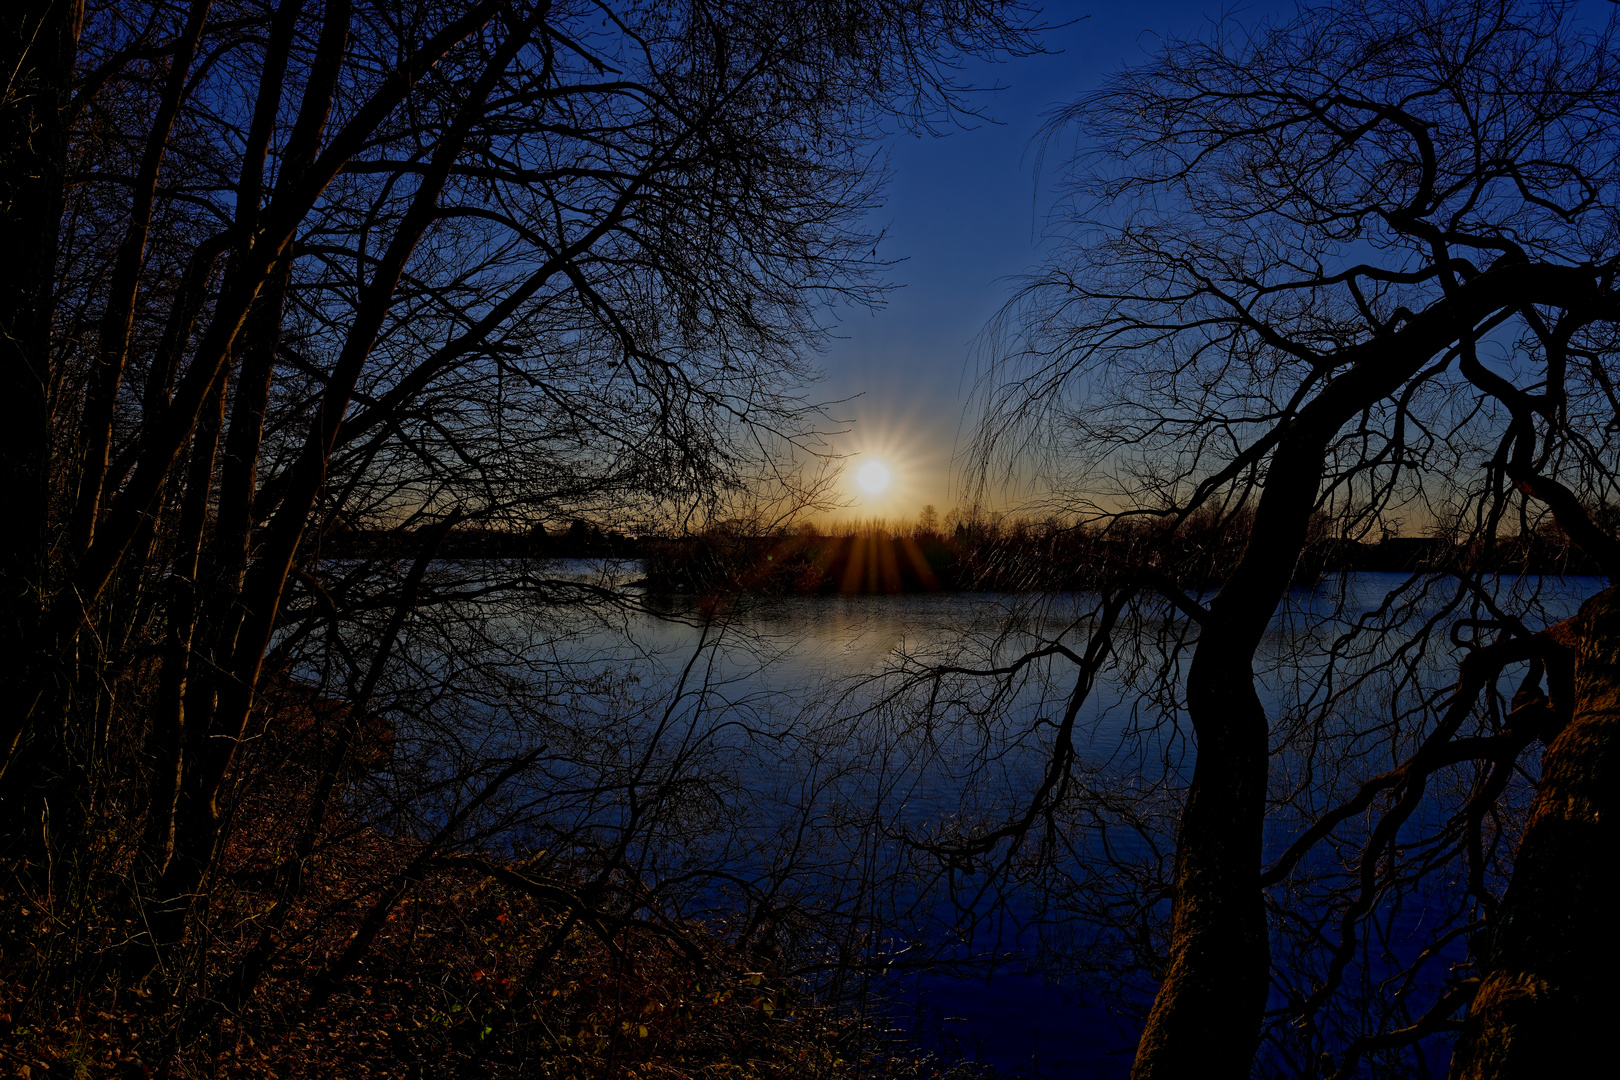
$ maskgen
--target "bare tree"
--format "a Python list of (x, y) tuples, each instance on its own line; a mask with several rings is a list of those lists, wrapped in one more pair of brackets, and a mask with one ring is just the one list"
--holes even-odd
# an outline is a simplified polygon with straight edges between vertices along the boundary
[[(960, 107), (952, 67), (961, 57), (1032, 48), (1028, 12), (1008, 4), (628, 3), (481, 0), (459, 3), (158, 2), (139, 4), (22, 3), (5, 15), (4, 161), (6, 273), (3, 469), (17, 506), (4, 525), (5, 653), (0, 778), (7, 871), (22, 892), (52, 896), (72, 912), (114, 876), (140, 930), (107, 953), (129, 981), (158, 973), (180, 987), (188, 930), (200, 926), (269, 700), (307, 678), (349, 702), (348, 720), (324, 735), (314, 804), (284, 865), (262, 944), (270, 949), (323, 827), (324, 800), (351, 773), (366, 714), (403, 701), (390, 673), (431, 611), (456, 624), (459, 603), (520, 593), (580, 607), (614, 594), (517, 565), (473, 581), (431, 571), (438, 543), (464, 522), (518, 530), (582, 513), (641, 523), (700, 517), (766, 482), (792, 497), (795, 455), (814, 439), (819, 414), (802, 389), (827, 303), (876, 301), (880, 266), (859, 221), (881, 178), (867, 144), (886, 122), (924, 126)], [(454, 845), (511, 779), (540, 762), (535, 747), (490, 744), (418, 778), (449, 793), (424, 853)], [(338, 535), (384, 537), (361, 558), (333, 555)], [(257, 952), (239, 970), (239, 993), (251, 993)]]
[[(1551, 532), (1611, 578), (1620, 568), (1615, 522), (1617, 183), (1614, 20), (1583, 21), (1571, 4), (1413, 2), (1327, 3), (1278, 24), (1220, 25), (1203, 40), (1174, 40), (1063, 113), (1051, 137), (1077, 132), (1059, 257), (1020, 291), (994, 343), (979, 460), (989, 477), (1008, 464), (1048, 466), (1052, 499), (1116, 531), (1146, 517), (1173, 537), (1207, 514), (1235, 525), (1236, 555), (1210, 582), (1160, 560), (1120, 559), (1117, 587), (1150, 597), (1164, 624), (1160, 688), (1143, 704), (1169, 724), (1185, 708), (1197, 752), (1177, 824), (1165, 954), (1145, 964), (1158, 986), (1137, 1052), (1134, 1077), (1240, 1074), (1254, 1068), (1262, 1032), (1300, 1075), (1351, 1074), (1367, 1059), (1466, 1025), (1452, 1069), (1463, 1076), (1520, 1075), (1599, 1051), (1601, 979), (1617, 937), (1599, 913), (1613, 885), (1614, 834), (1599, 815), (1614, 784), (1608, 753), (1613, 678), (1612, 592), (1591, 600), (1579, 619), (1553, 625), (1528, 553)], [(1374, 602), (1347, 599), (1313, 611), (1289, 594), (1312, 552), (1347, 570), (1359, 542), (1406, 525), (1440, 537), (1427, 571)], [(1461, 875), (1451, 912), (1415, 959), (1390, 943), (1393, 912), (1446, 874)], [(1473, 975), (1432, 977), (1452, 940), (1471, 941)], [(1520, 690), (1507, 701), (1495, 683), (1521, 664)], [(1268, 826), (1289, 832), (1281, 852), (1267, 848)], [(1541, 760), (1533, 793), (1518, 779)], [(1516, 868), (1502, 889), (1521, 821)]]

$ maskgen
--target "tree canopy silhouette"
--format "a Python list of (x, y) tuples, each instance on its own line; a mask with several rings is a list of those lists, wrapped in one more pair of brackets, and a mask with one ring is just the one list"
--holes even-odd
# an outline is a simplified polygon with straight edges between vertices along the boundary
[[(1125, 648), (1106, 640), (1118, 616), (1146, 605), (1168, 621), (1140, 706), (1167, 732), (1184, 709), (1197, 762), (1183, 779), (1161, 944), (1145, 949), (1149, 894), (1120, 926), (1155, 989), (1132, 1076), (1244, 1075), (1263, 1036), (1298, 1075), (1353, 1075), (1365, 1060), (1460, 1028), (1453, 1076), (1532, 1076), (1602, 1055), (1602, 1013), (1620, 937), (1603, 913), (1615, 889), (1615, 594), (1607, 591), (1555, 626), (1533, 575), (1505, 573), (1502, 555), (1556, 533), (1612, 577), (1620, 568), (1616, 507), (1616, 327), (1620, 320), (1620, 160), (1615, 22), (1563, 2), (1355, 0), (1310, 6), (1283, 22), (1221, 23), (1201, 39), (1166, 39), (1150, 61), (1125, 68), (1054, 121), (1045, 154), (1065, 153), (1056, 256), (1024, 285), (991, 334), (978, 462), (992, 481), (1011, 465), (1047, 478), (1049, 501), (1114, 529), (1147, 518), (1172, 535), (1227, 519), (1237, 546), (1217, 588), (1207, 591), (1171, 560), (1120, 565), (1080, 663), (1087, 679)], [(1448, 560), (1396, 583), (1374, 602), (1344, 600), (1311, 610), (1290, 591), (1313, 548), (1404, 529), (1443, 536)], [(1388, 937), (1423, 886), (1449, 875), (1462, 884), (1421, 955), (1399, 954)], [(1517, 670), (1517, 691), (1496, 689)]]
[[(5, 80), (0, 107), (0, 474), (9, 504), (0, 521), (0, 840), (11, 901), (51, 907), (88, 963), (44, 947), (40, 979), (155, 981), (191, 1024), (243, 1005), (277, 952), (334, 800), (380, 737), (420, 749), (390, 794), (394, 825), (425, 842), (381, 891), (350, 945), (311, 983), (310, 1001), (329, 996), (413, 881), (501, 803), (503, 784), (537, 764), (548, 736), (518, 731), (506, 744), (440, 723), (446, 696), (469, 724), (491, 700), (451, 691), (499, 667), (479, 598), (590, 606), (620, 599), (613, 587), (501, 564), (474, 575), (434, 571), (434, 552), (452, 528), (474, 525), (525, 536), (537, 525), (700, 520), (739, 494), (795, 497), (794, 453), (814, 436), (819, 413), (802, 389), (826, 304), (876, 300), (881, 266), (860, 221), (882, 178), (868, 145), (886, 122), (922, 128), (962, 108), (954, 73), (960, 59), (1034, 49), (1030, 13), (1011, 3), (595, 2), (591, 0), (154, 0), (132, 4), (24, 0), (0, 14)], [(210, 904), (241, 793), (253, 785), (259, 746), (298, 744), (316, 741), (308, 779), (252, 949), (226, 959), (210, 941)], [(542, 691), (512, 684), (489, 693), (540, 724)], [(334, 558), (324, 539), (360, 530), (392, 539)], [(452, 658), (401, 657), (436, 635)], [(105, 916), (126, 929), (98, 943), (88, 926)], [(401, 670), (416, 692), (387, 697)]]

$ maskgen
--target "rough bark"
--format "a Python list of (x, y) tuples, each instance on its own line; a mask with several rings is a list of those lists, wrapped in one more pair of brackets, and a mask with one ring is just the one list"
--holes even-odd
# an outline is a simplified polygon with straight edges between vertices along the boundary
[(1210, 1062), (1249, 1062), (1256, 1050), (1269, 973), (1268, 931), (1255, 873), (1260, 861), (1267, 771), (1267, 718), (1252, 685), (1252, 674), (1245, 658), (1231, 658), (1232, 666), (1203, 676), (1196, 690), (1189, 686), (1189, 705), (1200, 710), (1198, 758), (1179, 826), (1170, 960), (1137, 1051), (1132, 1078), (1209, 1075)]
[(1620, 999), (1613, 974), (1620, 957), (1620, 922), (1613, 915), (1620, 892), (1620, 590), (1610, 588), (1585, 604), (1578, 619), (1574, 709), (1570, 721), (1545, 752), (1539, 786), (1496, 926), (1482, 953), (1483, 981), (1473, 1002), (1451, 1066), (1452, 1080), (1497, 1080), (1582, 1074), (1611, 1055), (1609, 1022)]
[(1132, 1079), (1207, 1075), (1212, 1065), (1245, 1070), (1256, 1052), (1269, 976), (1269, 947), (1262, 892), (1258, 885), (1262, 859), (1269, 744), (1269, 721), (1254, 686), (1252, 659), (1305, 543), (1308, 519), (1319, 487), (1326, 433), (1337, 427), (1331, 414), (1303, 421), (1281, 441), (1245, 554), (1209, 610), (1188, 675), (1187, 706), (1197, 739), (1197, 761), (1178, 829), (1169, 963), (1137, 1049)]

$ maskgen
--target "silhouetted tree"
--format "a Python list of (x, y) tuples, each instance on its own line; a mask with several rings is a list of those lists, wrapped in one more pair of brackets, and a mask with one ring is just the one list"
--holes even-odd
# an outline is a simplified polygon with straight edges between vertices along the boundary
[[(237, 797), (251, 783), (264, 700), (306, 679), (348, 707), (323, 716), (313, 804), (277, 865), (279, 893), (258, 951), (238, 970), (227, 1012), (251, 992), (360, 742), (414, 635), (472, 648), (457, 602), (515, 594), (586, 606), (612, 598), (612, 588), (504, 567), (473, 581), (432, 567), (450, 528), (476, 525), (522, 537), (534, 520), (700, 519), (771, 478), (792, 501), (792, 457), (817, 416), (799, 390), (822, 304), (873, 299), (879, 265), (859, 222), (879, 179), (865, 145), (886, 118), (921, 127), (954, 110), (954, 60), (1028, 48), (1027, 12), (1005, 3), (599, 3), (588, 0), (24, 2), (0, 16), (7, 75), (0, 107), (0, 235), (8, 252), (0, 298), (0, 474), (5, 480), (0, 768), (0, 836), (9, 883), (90, 919), (100, 897), (121, 896), (135, 929), (90, 968), (185, 991), (209, 961), (204, 927)], [(492, 740), (472, 749), (447, 725), (398, 799), (429, 839), (418, 862), (461, 842), (511, 778), (537, 766), (539, 749)], [(327, 558), (326, 536), (385, 535), (364, 558)], [(311, 992), (326, 995), (366, 940), (363, 932)], [(430, 730), (441, 718), (420, 701), (401, 712)]]
[[(1612, 590), (1554, 626), (1533, 578), (1502, 574), (1496, 555), (1551, 521), (1610, 578), (1620, 570), (1614, 521), (1620, 186), (1614, 17), (1565, 3), (1357, 1), (1316, 5), (1281, 23), (1221, 24), (1200, 40), (1173, 40), (1064, 112), (1051, 138), (1076, 137), (1057, 257), (1019, 292), (992, 341), (980, 460), (991, 479), (1005, 462), (1049, 471), (1052, 499), (1120, 533), (1145, 517), (1174, 537), (1206, 518), (1243, 521), (1235, 554), (1210, 592), (1168, 560), (1121, 559), (1096, 615), (1074, 628), (1079, 697), (1105, 664), (1132, 670), (1147, 724), (1169, 739), (1184, 708), (1197, 763), (1165, 777), (1182, 798), (1167, 881), (1138, 863), (1139, 902), (1102, 910), (1131, 891), (1097, 884), (1089, 895), (1156, 987), (1132, 1076), (1242, 1075), (1254, 1068), (1261, 1034), (1297, 1075), (1353, 1074), (1364, 1061), (1461, 1026), (1454, 1076), (1517, 1076), (1564, 1070), (1605, 1054), (1602, 1017), (1620, 937), (1604, 913), (1615, 889), (1615, 637)], [(1316, 527), (1351, 541), (1404, 524), (1444, 534), (1446, 557), (1363, 609), (1346, 595), (1315, 613), (1288, 592)], [(1078, 781), (1067, 725), (1031, 815), (969, 843), (1025, 837)], [(1457, 882), (1417, 959), (1390, 944), (1391, 928), (1448, 874)], [(1123, 789), (1090, 788), (1094, 816), (1129, 823)], [(1109, 638), (1133, 610), (1165, 627), (1131, 647)], [(1432, 974), (1466, 934), (1473, 974)], [(1158, 895), (1172, 899), (1168, 925), (1155, 930)], [(1533, 793), (1515, 779), (1540, 763)], [(1516, 666), (1517, 693), (1494, 688)]]

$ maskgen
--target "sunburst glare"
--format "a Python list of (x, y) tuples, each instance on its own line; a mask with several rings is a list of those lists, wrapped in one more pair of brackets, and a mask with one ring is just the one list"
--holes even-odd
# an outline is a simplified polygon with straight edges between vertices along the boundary
[(948, 496), (946, 475), (948, 450), (942, 451), (928, 423), (917, 418), (886, 412), (855, 417), (852, 430), (835, 444), (835, 450), (845, 459), (838, 486), (847, 499), (829, 518), (836, 520), (848, 516), (863, 520), (888, 517), (906, 521), (917, 514), (925, 503), (942, 504)]
[(871, 495), (881, 494), (889, 488), (892, 478), (890, 470), (883, 462), (874, 460), (864, 464), (857, 470), (856, 481), (861, 490)]

